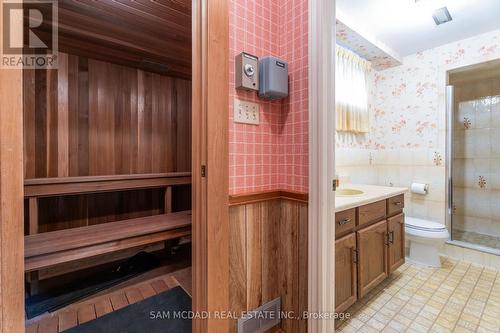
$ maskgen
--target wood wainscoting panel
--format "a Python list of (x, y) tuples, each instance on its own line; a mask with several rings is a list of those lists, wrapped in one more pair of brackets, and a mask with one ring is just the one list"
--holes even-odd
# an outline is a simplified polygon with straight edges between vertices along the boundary
[[(230, 236), (229, 251), (230, 255), (229, 266), (229, 295), (230, 309), (236, 313), (240, 313), (246, 310), (247, 299), (246, 251), (246, 207), (242, 205), (240, 206), (235, 206), (230, 208), (229, 213), (229, 230)], [(231, 332), (236, 332), (236, 321), (231, 321)]]
[(246, 309), (252, 309), (256, 308), (260, 305), (262, 298), (262, 249), (261, 226), (263, 223), (263, 205), (266, 203), (256, 203), (258, 204), (247, 205), (246, 210), (246, 251), (247, 259), (246, 264), (247, 286), (247, 300)]
[[(230, 302), (231, 310), (238, 314), (242, 311), (249, 311), (277, 297), (281, 297), (282, 311), (293, 312), (293, 316), (298, 316), (307, 309), (307, 204), (299, 201), (270, 197), (269, 200), (230, 206)], [(304, 320), (284, 319), (280, 327), (287, 332), (306, 332), (308, 323)], [(231, 332), (236, 332), (236, 322), (231, 323)]]
[(264, 202), (262, 205), (263, 214), (261, 226), (262, 274), (262, 303), (264, 303), (274, 299), (280, 295), (280, 289), (279, 291), (280, 282), (277, 277), (279, 276), (280, 268), (277, 264), (279, 261), (279, 256), (280, 244), (279, 240), (280, 230), (281, 206), (281, 200), (277, 199)]

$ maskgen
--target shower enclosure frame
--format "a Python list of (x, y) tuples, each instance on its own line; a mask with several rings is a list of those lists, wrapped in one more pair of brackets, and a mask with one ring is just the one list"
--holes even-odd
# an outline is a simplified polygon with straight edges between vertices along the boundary
[[(446, 147), (445, 151), (446, 157), (446, 217), (445, 219), (450, 235), (449, 242), (454, 242), (452, 237), (453, 229), (453, 167), (454, 145), (454, 86), (447, 84), (445, 92), (446, 118)], [(447, 71), (447, 82), (448, 80), (449, 71)]]
[[(456, 246), (496, 255), (500, 255), (500, 250), (481, 245), (453, 239), (453, 214), (454, 210), (453, 197), (453, 158), (454, 154), (455, 114), (455, 93), (454, 86), (450, 84), (450, 74), (455, 71), (460, 70), (465, 70), (468, 68), (472, 68), (491, 61), (500, 61), (500, 59), (493, 59), (485, 61), (477, 61), (457, 63), (444, 68), (444, 76), (440, 77), (444, 79), (440, 85), (445, 87), (444, 93), (445, 125), (445, 149), (446, 187), (445, 191), (446, 201), (446, 209), (445, 222), (450, 234), (450, 238), (446, 243)], [(443, 98), (439, 100), (443, 103)]]

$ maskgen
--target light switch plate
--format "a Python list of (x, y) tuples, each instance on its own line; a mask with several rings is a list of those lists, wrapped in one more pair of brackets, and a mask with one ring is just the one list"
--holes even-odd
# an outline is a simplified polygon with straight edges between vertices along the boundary
[(234, 102), (234, 122), (250, 124), (257, 125), (260, 123), (260, 119), (259, 104), (247, 101), (238, 100), (235, 97)]

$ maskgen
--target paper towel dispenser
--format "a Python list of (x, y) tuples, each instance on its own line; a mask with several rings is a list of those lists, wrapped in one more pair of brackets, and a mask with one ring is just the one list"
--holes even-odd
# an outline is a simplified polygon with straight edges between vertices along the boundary
[(288, 96), (288, 63), (285, 61), (273, 56), (267, 56), (259, 60), (259, 97), (266, 99), (275, 100), (284, 98)]

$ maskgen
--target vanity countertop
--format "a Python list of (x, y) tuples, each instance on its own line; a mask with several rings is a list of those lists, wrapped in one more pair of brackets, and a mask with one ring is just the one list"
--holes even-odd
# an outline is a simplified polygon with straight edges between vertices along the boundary
[(335, 211), (337, 212), (361, 206), (402, 194), (408, 191), (408, 188), (400, 187), (393, 187), (369, 185), (357, 184), (342, 184), (338, 189), (355, 189), (363, 191), (364, 193), (360, 195), (352, 196), (335, 196)]

